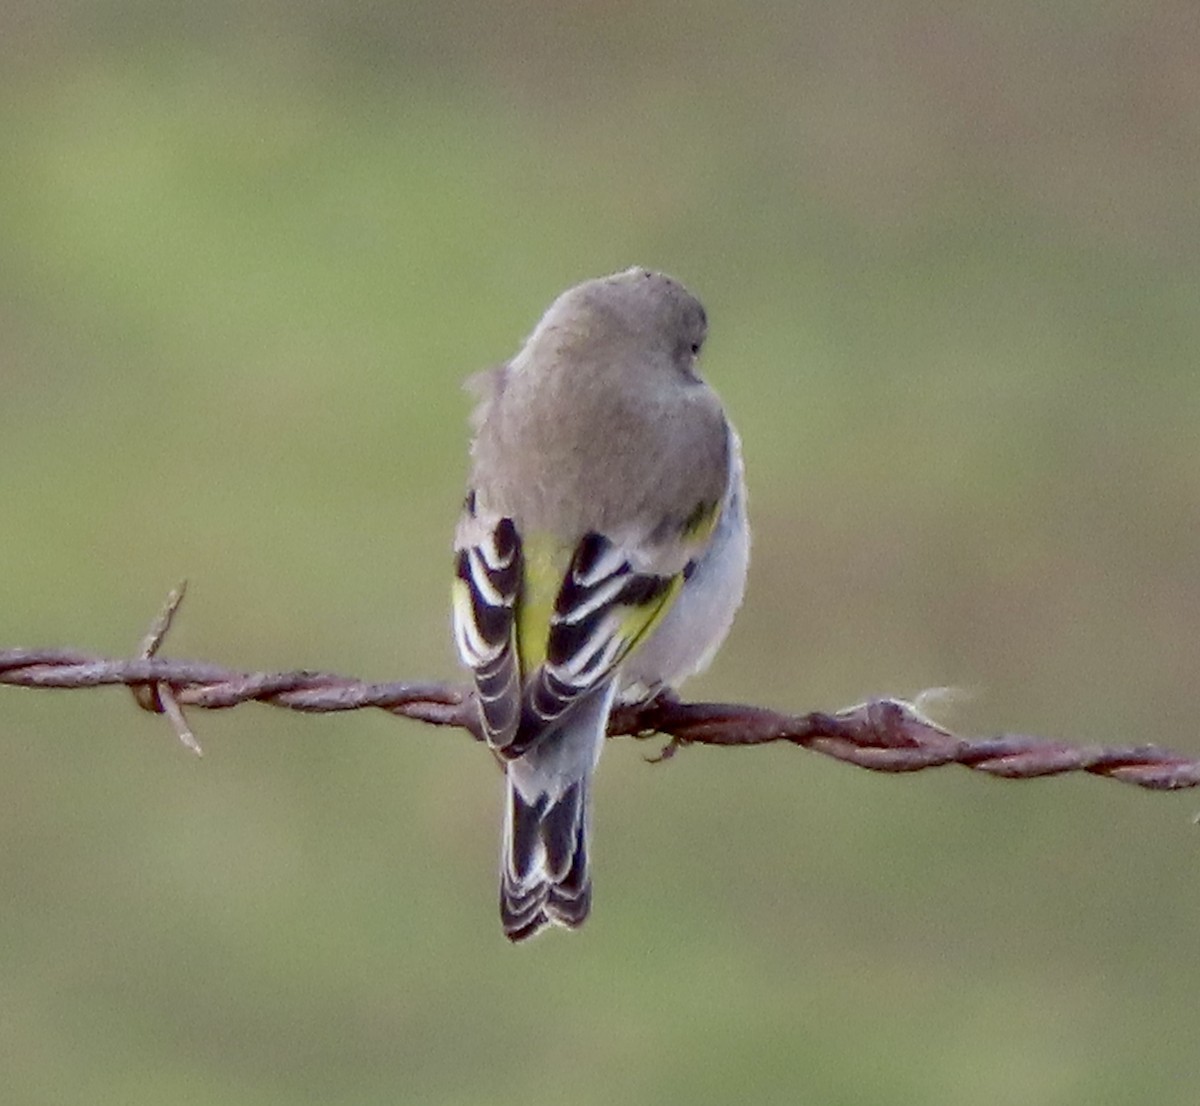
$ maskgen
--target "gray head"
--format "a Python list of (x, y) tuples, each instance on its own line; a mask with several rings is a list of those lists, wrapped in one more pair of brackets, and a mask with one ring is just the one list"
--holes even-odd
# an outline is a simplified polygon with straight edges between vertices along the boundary
[(694, 364), (707, 332), (704, 308), (678, 281), (640, 267), (578, 284), (557, 297), (513, 361), (492, 372), (476, 416), (472, 483), (488, 509), (512, 517), (521, 531), (580, 536), (591, 529), (608, 535), (623, 534), (636, 520), (653, 519), (652, 530), (666, 519), (683, 528), (698, 505), (719, 503), (730, 476), (730, 435), (718, 397), (697, 377)]
[(544, 365), (555, 362), (600, 367), (606, 363), (644, 363), (648, 367), (668, 364), (687, 376), (694, 376), (694, 364), (707, 334), (707, 318), (702, 304), (681, 284), (670, 276), (634, 266), (628, 270), (584, 282), (562, 293), (549, 308), (526, 344), (523, 360)]

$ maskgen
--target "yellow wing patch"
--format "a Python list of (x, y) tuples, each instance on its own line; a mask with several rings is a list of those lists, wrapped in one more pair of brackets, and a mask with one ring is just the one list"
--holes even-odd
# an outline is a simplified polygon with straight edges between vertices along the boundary
[(517, 614), (517, 644), (522, 674), (529, 673), (545, 662), (551, 620), (564, 575), (570, 562), (572, 550), (548, 535), (523, 535), (525, 558), (525, 574), (522, 593)]

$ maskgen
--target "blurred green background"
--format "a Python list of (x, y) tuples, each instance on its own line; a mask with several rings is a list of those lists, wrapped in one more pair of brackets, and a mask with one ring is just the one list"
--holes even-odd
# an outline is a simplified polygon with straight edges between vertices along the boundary
[[(12, 3), (0, 15), (0, 645), (69, 645), (129, 655), (169, 586), (187, 575), (193, 590), (168, 651), (248, 668), (318, 667), (374, 678), (458, 678), (447, 631), (448, 546), (465, 474), (465, 375), (512, 352), (559, 289), (634, 262), (670, 270), (698, 291), (714, 324), (704, 363), (745, 439), (756, 545), (748, 601), (717, 666), (687, 692), (806, 711), (948, 683), (975, 693), (941, 718), (965, 733), (1017, 730), (1083, 742), (1157, 742), (1200, 756), (1200, 314), (1200, 23), (1194, 3), (790, 4), (545, 3)], [(312, 718), (256, 707), (192, 717), (207, 753), (197, 762), (117, 691), (51, 694), (0, 688), (0, 1095), (5, 1104), (438, 1103), (1195, 1104), (1200, 1031), (1200, 794), (1158, 795), (1085, 777), (1006, 784), (955, 770), (882, 777), (792, 749), (692, 750), (656, 769), (630, 740), (610, 745), (598, 781), (595, 912), (586, 930), (511, 949), (494, 908), (501, 782), (488, 756), (462, 736), (370, 714)]]

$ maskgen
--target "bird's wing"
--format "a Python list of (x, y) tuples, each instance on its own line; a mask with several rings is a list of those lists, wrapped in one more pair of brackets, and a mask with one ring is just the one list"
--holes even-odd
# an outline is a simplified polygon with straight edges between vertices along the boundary
[(511, 518), (485, 520), (468, 497), (468, 513), (460, 525), (454, 599), (454, 618), (459, 655), (473, 669), (487, 743), (507, 758), (520, 756), (566, 721), (576, 703), (605, 687), (622, 660), (647, 636), (669, 608), (712, 534), (720, 505), (701, 505), (667, 541), (659, 535), (621, 541), (591, 531), (570, 552), (564, 571), (562, 547), (534, 539), (524, 543)]
[(524, 560), (520, 538), (511, 519), (503, 517), (490, 526), (481, 526), (475, 511), (475, 496), (469, 495), (456, 544), (456, 576), (453, 588), (453, 619), (457, 648), (464, 663), (472, 669), (482, 716), (484, 736), (490, 746), (501, 749), (510, 745), (517, 731), (521, 704), (520, 660), (516, 642), (516, 614), (524, 583)]
[[(544, 652), (526, 676), (519, 723), (511, 745), (511, 755), (519, 755), (537, 742), (541, 736), (563, 722), (574, 705), (588, 694), (605, 686), (617, 666), (667, 610), (683, 579), (683, 571), (661, 574), (635, 569), (630, 554), (605, 536), (591, 531), (576, 546), (560, 585), (543, 636)], [(524, 643), (526, 628), (522, 625), (520, 636)]]

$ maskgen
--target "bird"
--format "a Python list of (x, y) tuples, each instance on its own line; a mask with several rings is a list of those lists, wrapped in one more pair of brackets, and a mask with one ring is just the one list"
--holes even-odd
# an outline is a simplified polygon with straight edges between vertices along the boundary
[(500, 880), (500, 914), (505, 935), (515, 944), (553, 925), (577, 929), (590, 913), (591, 784), (613, 705), (649, 702), (707, 666), (724, 640), (743, 599), (750, 545), (741, 441), (697, 367), (709, 324), (701, 302), (677, 280), (660, 272), (634, 267), (574, 285), (556, 297), (514, 357), (469, 381), (476, 394), (467, 496), (455, 530), (452, 617), (457, 651), (472, 675), (480, 732), (505, 769), (506, 789)]

